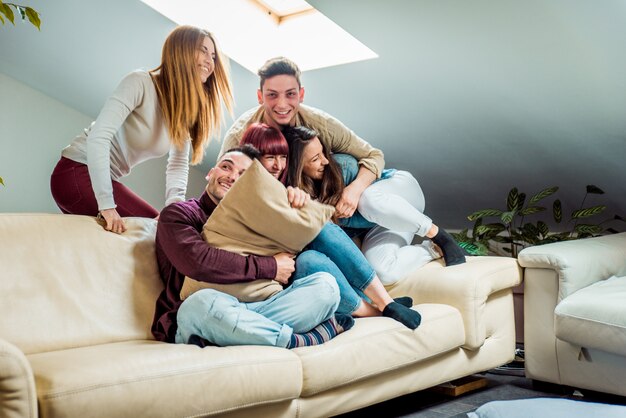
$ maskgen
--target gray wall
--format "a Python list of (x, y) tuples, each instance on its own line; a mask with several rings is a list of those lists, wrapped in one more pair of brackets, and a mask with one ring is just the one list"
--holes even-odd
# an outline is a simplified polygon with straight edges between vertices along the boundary
[[(427, 212), (438, 224), (456, 229), (470, 224), (464, 216), (477, 209), (503, 206), (507, 191), (514, 185), (530, 194), (550, 185), (561, 186), (560, 196), (569, 211), (580, 203), (586, 184), (596, 184), (608, 193), (598, 201), (609, 204), (611, 213), (626, 214), (626, 77), (626, 3), (620, 0), (530, 0), (526, 1), (446, 0), (310, 0), (312, 4), (379, 54), (378, 59), (308, 72), (303, 75), (307, 103), (330, 112), (384, 152), (389, 166), (409, 170), (418, 178), (427, 196)], [(61, 0), (53, 2), (31, 1), (43, 14), (42, 34), (25, 25), (0, 28), (0, 71), (93, 118), (123, 74), (140, 67), (150, 68), (158, 63), (161, 44), (173, 24), (138, 1), (113, 0), (106, 2)], [(238, 115), (255, 104), (256, 77), (232, 62)], [(214, 160), (219, 144), (213, 143), (197, 176), (201, 178)], [(11, 167), (31, 164), (27, 154), (17, 153)], [(3, 127), (3, 149), (20, 149), (14, 137), (7, 146)], [(1, 94), (2, 109), (13, 106), (13, 99)], [(189, 196), (202, 190), (203, 181), (190, 185)], [(41, 152), (48, 154), (49, 139), (39, 138)], [(137, 181), (137, 191), (142, 194), (149, 181)], [(2, 152), (1, 176), (9, 178)], [(14, 210), (33, 210), (28, 204)], [(64, 145), (69, 137), (58, 140)]]
[[(0, 136), (0, 175), (5, 183), (5, 187), (0, 186), (0, 212), (60, 212), (50, 194), (49, 181), (51, 173), (60, 156), (61, 149), (67, 145), (74, 136), (91, 123), (92, 117), (85, 115), (50, 97), (5, 75), (0, 74), (0, 125), (2, 132)], [(150, 161), (135, 168), (131, 174), (122, 181), (137, 192), (158, 209), (164, 205), (165, 177), (164, 179), (165, 158)], [(193, 170), (190, 175), (190, 187), (200, 191), (206, 185), (201, 171)]]

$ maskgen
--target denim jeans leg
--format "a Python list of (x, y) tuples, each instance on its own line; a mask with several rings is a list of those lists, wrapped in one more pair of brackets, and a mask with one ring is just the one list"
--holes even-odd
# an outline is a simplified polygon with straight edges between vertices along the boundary
[(353, 288), (363, 291), (367, 288), (376, 275), (375, 271), (367, 261), (361, 251), (340, 227), (328, 221), (316, 238), (307, 246), (307, 249), (315, 250), (329, 257), (331, 261), (335, 263), (349, 282)]
[(339, 313), (351, 315), (359, 306), (361, 302), (361, 297), (357, 291), (353, 288), (339, 268), (325, 255), (317, 251), (312, 250), (308, 250), (301, 253), (296, 259), (296, 264), (294, 276), (294, 284), (306, 277), (318, 272), (326, 272), (333, 276), (338, 286), (340, 298), (340, 301), (336, 312)]
[(266, 300), (246, 304), (247, 309), (263, 316), (274, 322), (288, 325), (297, 333), (306, 332), (334, 316), (340, 301), (340, 296), (338, 286), (334, 277), (327, 273), (318, 271), (312, 274), (294, 281), (290, 286)]
[(177, 313), (177, 320), (178, 330), (176, 336), (176, 343), (188, 343), (189, 338), (194, 334), (220, 346), (245, 345), (258, 345), (286, 347), (293, 332), (291, 327), (281, 322), (274, 321), (260, 314), (248, 309), (245, 305), (232, 296), (212, 289), (204, 289), (196, 292), (183, 301)]

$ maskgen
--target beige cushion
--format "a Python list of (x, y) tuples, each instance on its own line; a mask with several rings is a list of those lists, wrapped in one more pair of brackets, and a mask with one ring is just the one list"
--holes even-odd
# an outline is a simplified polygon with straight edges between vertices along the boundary
[(626, 355), (626, 307), (624, 303), (626, 299), (626, 277), (614, 277), (595, 283), (570, 295), (559, 303), (555, 310), (555, 334), (560, 339), (587, 348), (594, 348), (621, 355)]
[[(298, 253), (315, 238), (334, 212), (334, 207), (310, 200), (302, 209), (293, 209), (288, 202), (286, 188), (267, 171), (258, 161), (254, 161), (228, 192), (208, 220), (203, 229), (203, 236), (209, 245), (243, 255), (272, 256), (281, 252)], [(234, 296), (243, 301), (263, 300), (281, 290), (282, 286), (278, 282), (271, 280), (257, 280), (249, 284), (219, 285), (197, 281), (187, 276), (181, 292), (181, 300), (202, 288), (214, 288)]]
[(307, 397), (364, 379), (410, 365), (458, 348), (465, 340), (463, 321), (458, 310), (450, 306), (439, 304), (422, 304), (414, 307), (422, 316), (422, 324), (413, 331), (393, 319), (382, 317), (361, 318), (356, 320), (355, 326), (350, 330), (319, 346), (298, 348), (293, 350), (301, 359), (304, 379), (301, 397)]
[(0, 310), (3, 318), (0, 322), (0, 336), (18, 347), (27, 354), (118, 341), (153, 338), (150, 329), (154, 316), (155, 302), (163, 288), (156, 261), (154, 246), (156, 223), (154, 219), (138, 218), (125, 218), (127, 232), (118, 235), (105, 230), (93, 217), (55, 214), (0, 214), (0, 264), (2, 271), (0, 282)]
[(152, 341), (129, 341), (28, 355), (35, 376), (41, 417), (199, 417), (211, 416), (237, 409), (298, 398), (302, 387), (302, 371), (299, 359), (292, 351), (280, 348), (256, 346), (208, 347), (202, 349), (193, 345), (164, 343)]

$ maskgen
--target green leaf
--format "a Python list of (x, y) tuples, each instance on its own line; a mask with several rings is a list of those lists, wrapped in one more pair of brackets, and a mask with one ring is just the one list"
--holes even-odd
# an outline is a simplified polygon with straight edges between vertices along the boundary
[(598, 187), (594, 185), (587, 185), (586, 188), (587, 193), (592, 194), (604, 194), (604, 191)]
[(618, 215), (614, 215), (614, 219), (616, 220), (620, 220), (621, 221), (626, 222), (626, 219), (625, 219), (622, 217)]
[(1, 11), (0, 14), (0, 20), (2, 23), (3, 25), (5, 22), (5, 21), (3, 17), (2, 16)]
[(476, 228), (478, 234), (484, 234), (486, 233), (495, 231), (500, 232), (504, 230), (505, 226), (499, 223), (493, 223), (491, 224), (481, 225)]
[(459, 246), (467, 251), (470, 255), (479, 256), (484, 256), (488, 254), (488, 250), (487, 247), (480, 243), (473, 243), (461, 242), (460, 241)]
[(503, 213), (502, 212), (501, 210), (493, 209), (486, 209), (478, 211), (477, 211), (469, 215), (468, 215), (467, 219), (471, 221), (474, 221), (481, 218), (491, 216), (499, 216)]
[(529, 206), (555, 193), (559, 188), (556, 186), (555, 186), (544, 189), (532, 197), (529, 202)]
[(555, 221), (555, 222), (560, 223), (562, 220), (562, 210), (561, 201), (558, 199), (556, 199), (553, 204), (553, 217)]
[(0, 13), (4, 14), (9, 21), (13, 24), (15, 24), (14, 21), (14, 13), (10, 6), (6, 4), (2, 3), (0, 3)]
[(518, 208), (519, 198), (518, 189), (516, 188), (512, 188), (509, 192), (507, 198), (507, 209), (508, 211), (512, 211)]
[(519, 212), (520, 215), (528, 215), (544, 211), (547, 209), (544, 207), (534, 206), (530, 206), (526, 208)]
[(510, 224), (516, 212), (514, 211), (508, 211), (501, 214), (500, 217), (503, 223), (506, 225)]
[(577, 210), (572, 213), (571, 217), (574, 219), (583, 218), (595, 215), (602, 212), (606, 209), (606, 206), (602, 205), (597, 205), (599, 206), (596, 206), (584, 209)]
[(29, 21), (39, 30), (42, 30), (40, 29), (41, 21), (39, 15), (39, 13), (33, 9), (29, 7), (26, 7), (24, 12)]
[(3, 180), (1, 176), (0, 179), (0, 184), (2, 184), (4, 186), (5, 185)]
[(546, 223), (542, 221), (538, 221), (537, 224), (537, 228), (544, 237), (548, 236), (549, 232), (549, 228), (547, 224)]
[(575, 226), (575, 231), (580, 234), (594, 234), (598, 233), (602, 231), (602, 227), (601, 227), (597, 225), (587, 224), (580, 224)]

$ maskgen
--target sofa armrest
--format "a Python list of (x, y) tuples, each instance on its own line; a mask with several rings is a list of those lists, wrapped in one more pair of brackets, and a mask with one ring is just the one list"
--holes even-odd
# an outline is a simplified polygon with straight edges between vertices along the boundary
[(559, 288), (558, 301), (577, 291), (598, 281), (603, 280), (615, 275), (622, 276), (626, 274), (626, 233), (617, 234), (576, 240), (559, 242), (526, 248), (519, 253), (518, 260), (521, 266), (527, 268), (549, 269), (556, 271), (559, 279)]
[(464, 347), (470, 349), (476, 349), (481, 347), (487, 336), (487, 321), (483, 316), (485, 304), (491, 295), (500, 291), (514, 287), (521, 283), (521, 270), (516, 260), (508, 257), (467, 257), (467, 262), (461, 265), (446, 267), (439, 261), (433, 261), (420, 268), (401, 281), (387, 288), (393, 297), (407, 295), (412, 297), (415, 304), (426, 303), (438, 303), (450, 305), (458, 309), (463, 317), (466, 336)]
[(19, 350), (16, 346), (0, 338), (0, 418), (35, 418), (38, 416), (37, 401), (34, 378), (30, 365), (23, 352)]

